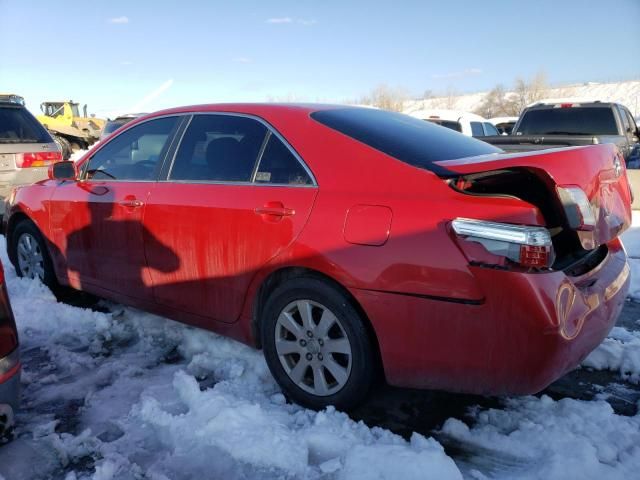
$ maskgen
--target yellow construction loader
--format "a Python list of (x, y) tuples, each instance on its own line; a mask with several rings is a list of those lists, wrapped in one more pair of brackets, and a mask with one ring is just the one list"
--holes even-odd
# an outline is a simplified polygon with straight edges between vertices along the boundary
[(50, 133), (63, 152), (63, 157), (67, 158), (75, 151), (85, 149), (98, 140), (106, 120), (87, 115), (87, 105), (83, 109), (83, 116), (80, 117), (79, 104), (70, 100), (59, 102), (43, 102), (41, 106), (42, 114), (36, 117)]

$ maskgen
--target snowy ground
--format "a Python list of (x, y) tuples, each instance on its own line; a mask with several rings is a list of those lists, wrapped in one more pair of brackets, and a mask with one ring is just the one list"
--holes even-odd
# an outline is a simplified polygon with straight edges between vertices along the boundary
[[(39, 283), (17, 278), (5, 255), (4, 239), (0, 237), (0, 253), (22, 342), (24, 410), (19, 414), (15, 441), (0, 447), (0, 479), (10, 480), (51, 478), (74, 479), (298, 479), (549, 479), (629, 479), (640, 471), (640, 313), (632, 313), (585, 362), (565, 391), (562, 381), (540, 396), (494, 399), (430, 392), (382, 393), (350, 417), (332, 409), (317, 413), (286, 403), (269, 373), (260, 353), (233, 341), (158, 317), (112, 304), (101, 305), (103, 312), (57, 303), (51, 293)], [(640, 224), (624, 236), (633, 266), (632, 295), (640, 297)], [(587, 401), (574, 394), (577, 388), (592, 392)], [(632, 408), (616, 408), (619, 399)], [(394, 407), (394, 396), (406, 396)]]

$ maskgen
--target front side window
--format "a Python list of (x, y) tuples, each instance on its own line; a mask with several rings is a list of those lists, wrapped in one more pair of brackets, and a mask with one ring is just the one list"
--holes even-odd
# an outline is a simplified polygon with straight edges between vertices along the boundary
[(471, 121), (470, 124), (472, 132), (472, 136), (475, 137), (479, 137), (484, 136), (484, 134), (483, 127), (481, 122), (475, 122)]
[(169, 175), (170, 180), (205, 182), (250, 182), (260, 152), (266, 139), (268, 130), (261, 122), (246, 117), (220, 114), (194, 116), (187, 129), (181, 142)]
[(264, 183), (288, 185), (311, 185), (312, 181), (305, 169), (283, 142), (276, 135), (270, 134), (266, 147), (260, 161), (258, 169), (254, 180), (258, 183)]
[(178, 121), (178, 117), (167, 117), (144, 122), (125, 131), (107, 143), (93, 156), (89, 160), (86, 172), (86, 179), (143, 181), (154, 180), (162, 158)]

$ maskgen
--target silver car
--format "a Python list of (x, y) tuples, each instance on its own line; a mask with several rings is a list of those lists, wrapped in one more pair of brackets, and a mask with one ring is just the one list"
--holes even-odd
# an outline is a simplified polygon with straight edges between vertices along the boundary
[(5, 205), (5, 200), (14, 186), (29, 184), (47, 178), (49, 165), (63, 159), (57, 145), (46, 130), (26, 108), (22, 97), (15, 95), (6, 95), (0, 94), (0, 215), (4, 215)]

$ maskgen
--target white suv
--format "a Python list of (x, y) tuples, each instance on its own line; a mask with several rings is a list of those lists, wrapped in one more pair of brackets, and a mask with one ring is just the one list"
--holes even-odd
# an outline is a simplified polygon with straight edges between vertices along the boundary
[(47, 177), (49, 165), (63, 159), (61, 153), (48, 132), (25, 107), (23, 97), (11, 94), (0, 94), (0, 215), (4, 215), (5, 205), (5, 199), (14, 186), (34, 183)]

